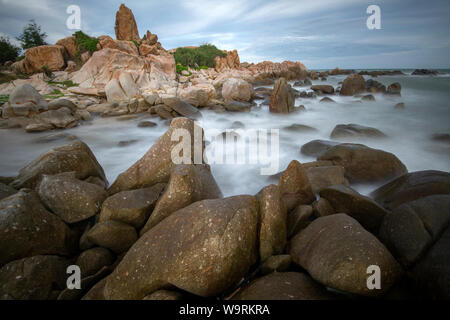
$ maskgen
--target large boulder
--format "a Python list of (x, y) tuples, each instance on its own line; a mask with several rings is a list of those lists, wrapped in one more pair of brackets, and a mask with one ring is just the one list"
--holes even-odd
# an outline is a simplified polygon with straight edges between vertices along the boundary
[(318, 157), (319, 156), (330, 148), (339, 144), (339, 142), (337, 142), (326, 140), (313, 140), (301, 146), (301, 153), (308, 156)]
[(237, 50), (233, 50), (231, 51), (225, 51), (226, 55), (227, 56), (223, 57), (218, 56), (214, 58), (215, 65), (214, 68), (218, 73), (222, 72), (226, 69), (239, 69), (240, 67), (240, 59)]
[(285, 205), (281, 197), (280, 191), (278, 187), (273, 184), (262, 189), (258, 196), (259, 199), (260, 213), (259, 251), (260, 255), (260, 259), (263, 261), (270, 257), (270, 256), (282, 253), (286, 245), (287, 233), (287, 214)]
[(41, 46), (33, 47), (29, 49), (25, 52), (25, 58), (18, 62), (14, 63), (12, 67), (14, 71), (21, 73), (30, 74), (36, 72), (40, 72), (44, 66), (48, 67), (50, 71), (56, 71), (65, 69), (65, 58), (66, 50), (63, 46), (57, 45), (43, 45)]
[(96, 274), (100, 270), (104, 267), (112, 265), (114, 261), (114, 256), (108, 249), (100, 247), (95, 247), (82, 252), (77, 258), (76, 263), (80, 268), (82, 278)]
[(356, 124), (338, 124), (333, 130), (330, 136), (331, 139), (344, 139), (351, 138), (355, 139), (372, 138), (385, 138), (387, 137), (384, 133), (379, 130), (375, 128), (360, 125)]
[(57, 41), (56, 44), (56, 45), (64, 47), (66, 51), (67, 57), (69, 59), (74, 59), (76, 55), (78, 49), (75, 41), (75, 36), (71, 36), (64, 38)]
[(370, 194), (372, 198), (383, 206), (389, 209), (393, 209), (403, 203), (411, 201), (434, 194), (450, 194), (450, 173), (439, 171), (429, 170), (427, 171), (419, 171), (406, 174), (378, 188)]
[(201, 200), (222, 198), (222, 194), (210, 170), (210, 166), (205, 164), (199, 165), (185, 165), (181, 164), (173, 167), (167, 187), (163, 194), (158, 200), (153, 211), (144, 227), (139, 233), (142, 235), (149, 230), (173, 213), (193, 203)]
[(307, 176), (312, 188), (313, 192), (316, 194), (326, 188), (330, 186), (342, 184), (342, 185), (349, 186), (349, 182), (345, 177), (345, 169), (341, 166), (314, 166), (306, 168)]
[[(315, 219), (309, 226), (298, 234), (291, 240), (290, 253), (294, 262), (308, 271), (312, 278), (324, 285), (344, 292), (368, 296), (375, 296), (387, 292), (390, 288), (400, 277), (402, 273), (401, 267), (378, 239), (363, 228), (356, 220), (345, 214), (336, 214)], [(374, 265), (380, 268), (381, 285), (380, 289), (369, 289), (367, 285), (368, 273), (368, 267)]]
[(96, 224), (87, 232), (86, 236), (89, 241), (99, 246), (110, 249), (114, 252), (118, 254), (126, 251), (136, 242), (137, 238), (137, 234), (135, 228), (129, 225), (122, 222), (111, 220), (107, 220)]
[(11, 92), (9, 98), (8, 102), (3, 109), (2, 118), (8, 118), (20, 116), (30, 116), (44, 110), (48, 110), (48, 104), (36, 90), (34, 87), (27, 83), (22, 83), (14, 88)]
[(275, 84), (273, 91), (270, 98), (270, 104), (269, 111), (275, 113), (287, 113), (292, 112), (295, 104), (295, 97), (291, 87), (287, 82), (285, 78), (280, 78)]
[[(179, 91), (179, 95), (183, 100), (192, 105), (196, 107), (207, 107), (212, 100), (216, 98), (216, 90), (212, 84), (196, 84), (198, 85), (189, 86)], [(187, 116), (181, 113), (183, 116)]]
[(112, 79), (107, 83), (105, 87), (105, 91), (108, 102), (112, 103), (116, 102), (120, 102), (125, 100), (129, 100), (137, 96), (140, 92), (140, 91), (131, 74), (127, 72), (121, 72), (118, 79)]
[(332, 299), (332, 294), (328, 293), (326, 289), (312, 279), (306, 273), (290, 272), (276, 272), (257, 279), (253, 281), (233, 298), (235, 300), (315, 300)]
[(108, 36), (105, 35), (103, 36), (98, 37), (99, 43), (102, 49), (108, 48), (112, 49), (116, 49), (123, 52), (133, 55), (139, 55), (139, 53), (138, 49), (135, 44), (131, 41), (121, 40), (115, 40)]
[(54, 213), (67, 223), (73, 223), (85, 220), (97, 214), (100, 210), (102, 203), (106, 198), (107, 194), (103, 187), (90, 183), (76, 179), (74, 171), (69, 173), (63, 173), (55, 175), (44, 175), (37, 189), (39, 196), (44, 204)]
[(70, 261), (64, 258), (52, 255), (38, 255), (14, 261), (13, 261), (0, 268), (0, 300), (54, 300), (58, 292), (66, 287), (66, 281), (67, 277), (66, 268), (70, 265)]
[(148, 188), (139, 189), (128, 191), (119, 192), (106, 199), (103, 203), (99, 219), (100, 222), (110, 220), (114, 220), (126, 223), (131, 225), (138, 229), (143, 227), (153, 209), (165, 186), (165, 184), (160, 183)]
[(334, 92), (335, 91), (333, 86), (329, 85), (313, 85), (312, 87), (311, 85), (311, 90), (315, 91), (319, 91), (323, 93), (329, 94), (333, 94)]
[(345, 80), (343, 82), (341, 89), (340, 94), (346, 96), (353, 96), (353, 95), (365, 92), (366, 88), (366, 83), (363, 76), (358, 74), (352, 74), (348, 76), (347, 76)]
[[(108, 191), (112, 194), (122, 191), (142, 188), (162, 182), (168, 182), (172, 168), (175, 164), (172, 160), (172, 151), (174, 147), (180, 144), (179, 140), (172, 141), (172, 136), (174, 132), (177, 139), (181, 136), (177, 134), (189, 134), (190, 141), (185, 143), (190, 147), (192, 164), (194, 161), (194, 121), (184, 118), (177, 118), (172, 121), (170, 126), (166, 133), (160, 137), (144, 156), (118, 177)], [(201, 128), (197, 128), (200, 132), (200, 140), (201, 138)], [(203, 150), (199, 150), (201, 151), (203, 155)]]
[[(32, 121), (29, 125), (40, 125), (46, 127), (50, 129), (59, 128), (59, 129), (66, 128), (70, 128), (76, 126), (78, 123), (79, 119), (73, 115), (70, 109), (64, 107), (57, 110), (49, 110), (33, 116)], [(27, 125), (26, 130), (30, 132), (30, 129)]]
[(409, 267), (418, 261), (424, 254), (441, 236), (443, 232), (450, 224), (450, 195), (432, 195), (409, 202), (405, 203), (397, 207), (390, 213), (385, 216), (380, 229), (379, 236), (382, 241), (405, 267)]
[(119, 9), (116, 14), (115, 31), (116, 36), (117, 40), (141, 41), (139, 35), (137, 25), (133, 14), (131, 10), (122, 3)]
[(330, 148), (319, 156), (317, 160), (329, 160), (338, 165), (344, 167), (345, 171), (345, 177), (352, 183), (375, 183), (384, 182), (396, 178), (408, 172), (405, 165), (393, 154), (377, 149), (373, 149), (361, 144), (353, 144), (347, 143), (345, 144), (340, 144)]
[(107, 279), (103, 292), (105, 299), (141, 299), (159, 289), (172, 285), (182, 290), (204, 297), (216, 296), (237, 283), (257, 260), (258, 208), (257, 200), (251, 196), (237, 196), (232, 198), (199, 201), (174, 213), (142, 236), (127, 253), (111, 275)]
[(315, 199), (314, 195), (305, 170), (302, 165), (298, 161), (294, 160), (290, 162), (287, 168), (280, 177), (278, 185), (282, 198), (285, 204), (286, 208), (288, 212), (296, 207), (301, 204), (308, 204), (312, 203)]
[(17, 193), (0, 201), (0, 266), (14, 260), (41, 254), (70, 255), (73, 251), (75, 244), (72, 232), (61, 219), (46, 210), (39, 200), (39, 198), (34, 191), (27, 189), (23, 189)]
[(242, 101), (247, 102), (251, 100), (254, 94), (253, 88), (251, 84), (242, 79), (234, 78), (230, 78), (223, 83), (222, 90), (222, 95), (226, 102), (232, 101), (233, 100), (238, 101)]
[(190, 104), (175, 97), (170, 97), (172, 98), (165, 98), (163, 99), (163, 103), (168, 106), (182, 116), (193, 120), (197, 120), (201, 118), (202, 118), (202, 116), (199, 110)]
[(351, 188), (343, 185), (335, 185), (322, 190), (320, 193), (321, 198), (328, 200), (335, 212), (348, 214), (358, 221), (364, 227), (368, 230), (376, 234), (384, 217), (389, 212), (371, 199), (360, 194)]
[(106, 177), (102, 168), (89, 148), (85, 143), (77, 140), (69, 144), (51, 149), (30, 163), (19, 171), (19, 174), (11, 184), (11, 186), (17, 189), (24, 188), (29, 188), (34, 189), (40, 182), (44, 174), (51, 175), (66, 172), (70, 172), (74, 171), (77, 179), (85, 179), (91, 176), (98, 177), (107, 183)]

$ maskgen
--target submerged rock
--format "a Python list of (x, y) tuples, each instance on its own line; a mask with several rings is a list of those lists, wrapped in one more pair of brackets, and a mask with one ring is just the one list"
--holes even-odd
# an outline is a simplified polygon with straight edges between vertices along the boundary
[(339, 144), (339, 142), (337, 142), (326, 140), (313, 140), (301, 146), (301, 153), (308, 156), (318, 157), (319, 156), (330, 148)]
[(339, 139), (354, 138), (356, 139), (361, 138), (385, 138), (387, 137), (384, 133), (379, 130), (375, 128), (360, 125), (356, 124), (338, 124), (333, 130), (329, 138), (335, 139)]
[(346, 96), (352, 96), (356, 94), (362, 93), (366, 91), (366, 81), (365, 81), (363, 76), (358, 74), (352, 74), (348, 76), (347, 76), (345, 80), (343, 82), (341, 89), (340, 94)]

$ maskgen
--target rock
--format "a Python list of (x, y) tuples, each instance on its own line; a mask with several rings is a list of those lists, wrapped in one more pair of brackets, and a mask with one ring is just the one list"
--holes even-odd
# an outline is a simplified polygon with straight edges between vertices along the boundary
[(386, 245), (397, 259), (401, 263), (406, 267), (410, 267), (423, 257), (426, 252), (436, 243), (450, 223), (450, 195), (432, 195), (409, 202), (405, 203), (397, 207), (390, 213), (385, 216), (381, 225), (379, 235), (380, 240)]
[(248, 70), (254, 74), (255, 80), (263, 80), (267, 78), (274, 79), (283, 77), (287, 80), (293, 80), (304, 79), (308, 74), (308, 70), (301, 62), (284, 61), (280, 63), (268, 61), (263, 62), (249, 66)]
[(410, 74), (415, 75), (435, 75), (439, 74), (439, 72), (434, 70), (420, 69), (416, 69)]
[(54, 126), (52, 124), (43, 122), (35, 122), (28, 124), (25, 128), (26, 132), (30, 133), (37, 132), (41, 132), (50, 130), (54, 129)]
[(25, 52), (25, 58), (22, 60), (13, 64), (12, 67), (15, 72), (29, 74), (37, 72), (41, 72), (42, 68), (46, 66), (52, 71), (64, 70), (65, 66), (65, 60), (64, 58), (66, 49), (62, 46), (56, 45), (43, 45), (30, 48)]
[(156, 34), (152, 34), (148, 29), (142, 40), (142, 43), (151, 46), (156, 45), (158, 41), (158, 36)]
[(41, 254), (69, 255), (73, 251), (74, 247), (73, 235), (71, 231), (62, 220), (49, 212), (44, 208), (35, 192), (27, 189), (23, 189), (17, 193), (0, 201), (0, 266), (10, 261)]
[(385, 138), (387, 137), (384, 133), (379, 130), (375, 128), (363, 126), (355, 124), (338, 124), (333, 130), (330, 136), (331, 139), (344, 139), (351, 138), (355, 139), (372, 138)]
[(295, 102), (295, 98), (290, 86), (287, 82), (285, 78), (280, 78), (275, 84), (273, 91), (270, 98), (270, 104), (269, 108), (270, 112), (277, 113), (288, 113), (293, 111), (294, 106)]
[(448, 143), (450, 143), (450, 134), (442, 133), (431, 134), (431, 140), (439, 142)]
[(450, 173), (439, 171), (429, 170), (427, 171), (419, 171), (406, 174), (380, 187), (372, 192), (369, 196), (372, 198), (384, 207), (391, 210), (400, 205), (420, 198), (435, 194), (450, 194)]
[(67, 99), (63, 98), (59, 98), (61, 99), (56, 99), (49, 102), (48, 105), (48, 110), (57, 110), (64, 107), (69, 109), (70, 111), (74, 112), (77, 110), (77, 106), (71, 101)]
[[(137, 48), (135, 44), (131, 41), (121, 40), (115, 40), (108, 36), (105, 35), (103, 36), (98, 37), (99, 43), (102, 49), (108, 48), (112, 49), (116, 49), (123, 52), (136, 56), (139, 55), (139, 51), (141, 47)], [(157, 52), (154, 53), (157, 54)]]
[(397, 83), (393, 83), (388, 86), (387, 91), (386, 93), (392, 95), (396, 95), (400, 96), (401, 94), (401, 87), (400, 83), (396, 82)]
[(100, 186), (76, 179), (74, 172), (52, 175), (43, 175), (41, 182), (37, 189), (39, 196), (44, 204), (54, 213), (67, 223), (73, 223), (85, 220), (95, 215), (100, 211), (101, 205), (107, 196), (106, 191)]
[(230, 78), (223, 83), (222, 91), (222, 95), (225, 101), (225, 102), (229, 102), (233, 100), (238, 101), (249, 102), (252, 98), (254, 94), (253, 88), (251, 84), (250, 84), (244, 80), (235, 78)]
[(135, 82), (130, 73), (126, 72), (122, 72), (119, 77), (119, 79), (113, 79), (108, 82), (105, 87), (105, 90), (108, 102), (112, 103), (119, 102), (132, 99), (139, 94), (139, 89)]
[(335, 91), (333, 86), (329, 85), (313, 85), (312, 87), (311, 85), (311, 90), (315, 91), (319, 91), (328, 94), (333, 94), (334, 92)]
[(195, 85), (179, 90), (178, 96), (183, 100), (189, 104), (191, 104), (195, 107), (207, 107), (212, 100), (216, 99), (216, 90), (213, 85), (209, 84), (199, 84)]
[[(305, 229), (295, 236), (291, 241), (290, 254), (294, 262), (308, 271), (312, 278), (324, 285), (338, 290), (359, 295), (374, 296), (387, 292), (390, 288), (400, 277), (402, 273), (402, 269), (389, 252), (377, 238), (368, 232), (353, 218), (345, 214), (337, 214), (316, 219)], [(381, 269), (381, 289), (371, 290), (367, 287), (367, 268), (372, 265), (376, 265)]]
[(330, 160), (336, 165), (344, 166), (345, 172), (345, 176), (350, 183), (374, 183), (386, 181), (393, 179), (407, 173), (407, 170), (403, 163), (393, 154), (377, 149), (373, 149), (361, 144), (350, 144), (346, 143), (332, 147), (319, 156), (317, 160)]
[(88, 231), (87, 235), (87, 239), (93, 243), (99, 246), (110, 249), (116, 253), (121, 253), (126, 251), (136, 242), (137, 238), (137, 234), (135, 228), (125, 223), (112, 220), (107, 220), (96, 224)]
[(283, 128), (283, 129), (288, 131), (297, 132), (315, 132), (319, 131), (317, 129), (306, 125), (298, 124), (293, 124), (291, 125)]
[(11, 186), (17, 189), (24, 188), (29, 188), (33, 189), (38, 186), (44, 174), (50, 175), (72, 171), (76, 172), (76, 178), (81, 180), (91, 176), (100, 177), (106, 184), (107, 181), (103, 170), (92, 152), (86, 144), (78, 140), (69, 144), (51, 149), (36, 159), (20, 170), (19, 174), (12, 183)]
[(228, 111), (233, 112), (250, 112), (252, 106), (253, 105), (247, 102), (233, 101), (231, 101), (225, 105), (225, 109)]
[(78, 119), (72, 115), (71, 111), (68, 108), (64, 107), (57, 110), (51, 110), (43, 112), (33, 117), (33, 121), (38, 124), (51, 126), (53, 128), (70, 128), (76, 126), (78, 123)]
[(222, 198), (222, 194), (210, 170), (209, 165), (187, 165), (182, 164), (174, 166), (171, 173), (169, 182), (166, 189), (162, 195), (158, 200), (153, 211), (144, 227), (140, 232), (141, 236), (173, 213), (193, 203), (201, 200)]
[(334, 100), (328, 97), (326, 97), (322, 98), (319, 102), (320, 103), (336, 103)]
[(77, 110), (75, 113), (75, 117), (77, 117), (81, 119), (81, 120), (88, 121), (92, 119), (90, 112), (86, 110)]
[(54, 296), (54, 290), (63, 290), (66, 286), (66, 270), (70, 263), (67, 259), (51, 255), (37, 255), (35, 256), (13, 261), (0, 268), (0, 300), (51, 300)]
[(181, 293), (173, 291), (165, 290), (158, 290), (149, 295), (144, 297), (143, 300), (156, 300), (160, 301), (165, 300), (182, 300), (183, 296)]
[(349, 181), (344, 177), (345, 172), (343, 166), (320, 166), (318, 167), (311, 167), (306, 169), (306, 173), (309, 181), (311, 185), (313, 192), (316, 194), (328, 187), (341, 184), (349, 187)]
[[(152, 111), (162, 118), (163, 119), (169, 120), (173, 119), (173, 116), (171, 112), (173, 110), (167, 106), (160, 104), (162, 105), (157, 105), (150, 108), (150, 113), (152, 113)], [(170, 111), (168, 110), (166, 109), (170, 109)], [(169, 123), (170, 125), (170, 120)]]
[(291, 238), (307, 226), (310, 222), (313, 212), (312, 207), (308, 205), (300, 205), (294, 209), (287, 217), (287, 234), (288, 238)]
[(331, 215), (335, 213), (335, 212), (333, 208), (327, 199), (323, 198), (321, 198), (312, 203), (313, 214), (317, 217), (321, 217)]
[(365, 95), (360, 99), (363, 101), (371, 101), (371, 102), (375, 101), (375, 97), (371, 94), (367, 95)]
[(137, 41), (139, 42), (141, 40), (139, 36), (138, 30), (134, 16), (131, 10), (122, 3), (119, 9), (116, 14), (115, 31), (116, 36), (117, 40), (122, 40)]
[(405, 103), (397, 103), (394, 107), (394, 109), (405, 109)]
[(379, 82), (372, 79), (368, 79), (366, 82), (366, 90), (367, 92), (376, 93), (386, 93), (386, 86)]
[(0, 183), (0, 200), (1, 200), (14, 194), (18, 192), (17, 190), (1, 182)]
[(193, 120), (197, 120), (202, 118), (202, 116), (199, 110), (193, 106), (188, 103), (181, 100), (177, 98), (165, 98), (164, 100), (163, 98), (163, 103), (168, 106), (172, 109), (174, 110), (182, 116)]
[(322, 190), (320, 193), (321, 198), (328, 200), (335, 212), (345, 213), (351, 216), (359, 222), (364, 228), (376, 235), (384, 216), (389, 212), (371, 199), (360, 194), (348, 186), (340, 185), (334, 185)]
[(287, 168), (280, 177), (278, 186), (280, 190), (282, 198), (285, 204), (287, 211), (289, 212), (296, 207), (301, 204), (308, 204), (312, 203), (315, 199), (314, 195), (305, 170), (299, 162), (295, 160), (290, 162)]
[(137, 126), (140, 128), (149, 128), (157, 126), (157, 124), (151, 121), (140, 121)]
[(301, 153), (308, 156), (318, 157), (319, 156), (326, 151), (332, 147), (338, 145), (339, 143), (337, 142), (325, 140), (313, 140), (301, 146)]
[[(171, 155), (173, 148), (179, 144), (179, 141), (172, 141), (172, 135), (175, 130), (185, 133), (189, 133), (191, 138), (194, 137), (194, 121), (184, 118), (177, 118), (172, 121), (169, 128), (164, 135), (160, 137), (144, 156), (126, 171), (119, 176), (108, 191), (110, 195), (122, 191), (147, 187), (162, 182), (168, 182), (171, 170), (174, 165)], [(193, 141), (188, 143), (192, 151), (195, 151)], [(194, 152), (191, 152), (191, 160), (193, 164)], [(201, 136), (202, 128), (196, 127), (199, 131)]]
[(366, 81), (365, 81), (363, 76), (358, 74), (352, 74), (348, 76), (347, 76), (345, 80), (344, 80), (341, 88), (340, 95), (348, 96), (352, 96), (356, 94), (362, 93), (366, 91)]
[(289, 270), (291, 263), (292, 259), (291, 259), (290, 255), (286, 254), (282, 255), (278, 255), (272, 256), (265, 260), (261, 267), (261, 275), (266, 275), (275, 272), (284, 272), (288, 270)]
[(4, 109), (2, 116), (4, 118), (8, 118), (16, 116), (27, 116), (38, 113), (43, 110), (47, 110), (48, 106), (46, 102), (36, 90), (28, 83), (24, 83), (14, 88), (11, 93), (9, 99), (7, 106)]
[(170, 284), (182, 290), (204, 297), (216, 296), (240, 281), (252, 265), (256, 262), (258, 249), (257, 244), (258, 204), (255, 198), (251, 196), (237, 196), (232, 198), (199, 201), (174, 213), (142, 236), (128, 252), (114, 271), (107, 279), (104, 291), (105, 299), (140, 299)]
[(287, 214), (285, 205), (281, 197), (280, 189), (273, 184), (262, 189), (258, 195), (259, 200), (260, 214), (259, 250), (261, 262), (273, 255), (282, 253), (286, 244), (287, 234), (286, 216)]
[(76, 40), (75, 36), (71, 36), (64, 38), (57, 41), (56, 44), (56, 45), (64, 47), (66, 49), (66, 53), (69, 59), (74, 59), (76, 55), (77, 51), (77, 46), (75, 40)]
[(132, 139), (134, 140), (123, 141), (119, 141), (118, 146), (119, 147), (126, 147), (130, 145), (132, 145), (138, 142), (140, 140)]
[(164, 188), (165, 184), (160, 183), (148, 188), (120, 192), (106, 199), (103, 203), (99, 219), (100, 222), (109, 220), (113, 220), (129, 224), (138, 229), (142, 227), (147, 220)]
[(109, 250), (101, 247), (96, 247), (82, 252), (78, 257), (75, 264), (80, 267), (81, 273), (82, 278), (96, 274), (99, 270), (106, 266), (112, 265), (114, 261), (114, 257)]
[(315, 282), (307, 275), (303, 273), (291, 272), (276, 272), (257, 279), (253, 281), (233, 298), (235, 300), (327, 300), (332, 298), (331, 294), (327, 293), (326, 289), (319, 284)]
[(218, 73), (222, 72), (227, 69), (239, 69), (240, 67), (240, 59), (237, 50), (232, 50), (234, 51), (225, 51), (226, 55), (227, 56), (223, 57), (218, 56), (214, 58), (215, 65), (214, 67), (215, 71), (220, 72)]
[(88, 293), (83, 296), (82, 299), (83, 300), (105, 300), (104, 294), (103, 293), (105, 284), (106, 284), (107, 279), (106, 277), (96, 283), (88, 292)]

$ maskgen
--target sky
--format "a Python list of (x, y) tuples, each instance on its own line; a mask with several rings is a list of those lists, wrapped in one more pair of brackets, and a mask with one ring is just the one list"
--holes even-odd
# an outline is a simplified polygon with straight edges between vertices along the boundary
[[(242, 62), (259, 62), (268, 60), (280, 62), (284, 60), (301, 61), (310, 69), (349, 68), (450, 68), (450, 0), (388, 0), (384, 1), (348, 0), (141, 0), (129, 0), (124, 3), (134, 12), (141, 38), (147, 30), (157, 34), (164, 48), (168, 49), (184, 46), (211, 43), (224, 50), (237, 49)], [(8, 36), (12, 39), (18, 36), (30, 19), (34, 19), (48, 35), (47, 42), (52, 43), (75, 32), (65, 26), (69, 16), (66, 12), (68, 5), (78, 5), (81, 10), (81, 31), (93, 36), (108, 35), (114, 37), (115, 13), (123, 1), (107, 0), (98, 1), (86, 0), (0, 0), (0, 35)], [(380, 9), (381, 29), (369, 30), (365, 24), (370, 15), (366, 12), (369, 5), (378, 5)]]

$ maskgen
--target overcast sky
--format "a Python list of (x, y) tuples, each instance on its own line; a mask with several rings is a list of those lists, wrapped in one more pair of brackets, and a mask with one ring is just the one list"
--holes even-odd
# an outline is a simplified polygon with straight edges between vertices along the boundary
[[(238, 49), (241, 61), (256, 62), (266, 60), (279, 61), (288, 60), (301, 61), (309, 68), (422, 68), (450, 68), (450, 0), (389, 0), (385, 1), (345, 0), (138, 0), (129, 0), (124, 3), (134, 12), (141, 38), (147, 29), (158, 35), (161, 43), (167, 49), (210, 42), (222, 49)], [(0, 34), (17, 37), (29, 20), (34, 19), (49, 36), (47, 41), (52, 43), (75, 32), (66, 28), (67, 8), (71, 3), (81, 7), (81, 29), (86, 33), (97, 36), (106, 34), (114, 37), (115, 13), (123, 1), (107, 0), (98, 1), (86, 0), (0, 0)], [(369, 5), (378, 5), (381, 9), (381, 30), (369, 30), (365, 24), (369, 15), (365, 12)]]

